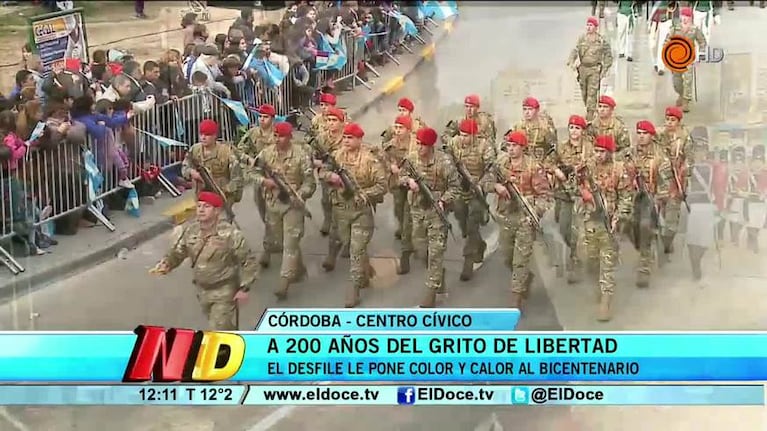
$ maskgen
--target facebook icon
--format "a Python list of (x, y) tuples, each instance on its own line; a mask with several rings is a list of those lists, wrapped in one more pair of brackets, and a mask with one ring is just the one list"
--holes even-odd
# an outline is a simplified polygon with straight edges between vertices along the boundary
[(415, 403), (415, 387), (399, 387), (397, 391), (397, 401), (399, 405), (411, 405)]

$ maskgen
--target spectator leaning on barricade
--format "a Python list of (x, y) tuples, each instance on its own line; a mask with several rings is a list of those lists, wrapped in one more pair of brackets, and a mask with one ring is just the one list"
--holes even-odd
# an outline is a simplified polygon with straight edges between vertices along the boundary
[(172, 49), (167, 51), (162, 57), (159, 62), (160, 70), (160, 76), (158, 80), (158, 84), (161, 93), (167, 93), (169, 97), (174, 97), (179, 98), (189, 94), (189, 85), (184, 75), (181, 53), (178, 50)]
[(217, 82), (217, 79), (222, 76), (221, 70), (219, 68), (219, 53), (217, 48), (212, 45), (207, 45), (203, 47), (199, 56), (193, 65), (191, 70), (192, 74), (197, 72), (201, 72), (205, 74), (207, 78), (207, 85), (215, 92), (223, 93), (227, 97), (231, 96), (229, 89), (220, 82)]

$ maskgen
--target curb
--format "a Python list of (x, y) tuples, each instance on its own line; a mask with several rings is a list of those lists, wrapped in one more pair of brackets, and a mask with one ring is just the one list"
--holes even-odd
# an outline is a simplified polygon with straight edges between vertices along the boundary
[[(12, 287), (21, 285), (30, 287), (25, 293), (40, 290), (57, 281), (115, 258), (119, 251), (124, 248), (132, 249), (171, 230), (176, 226), (184, 223), (195, 214), (196, 203), (189, 192), (177, 198), (177, 202), (162, 213), (164, 219), (145, 225), (114, 242), (110, 242), (106, 247), (90, 250), (77, 258), (60, 265), (46, 268), (36, 273), (25, 272), (9, 278), (7, 282), (0, 283), (0, 303), (7, 302), (13, 298), (13, 291)], [(414, 64), (412, 68), (403, 74), (394, 78), (385, 85), (373, 99), (349, 114), (351, 118), (358, 118), (404, 85), (405, 80), (419, 69), (422, 64), (433, 56), (436, 45), (452, 32), (452, 22), (446, 22), (440, 33), (421, 51), (419, 60)]]

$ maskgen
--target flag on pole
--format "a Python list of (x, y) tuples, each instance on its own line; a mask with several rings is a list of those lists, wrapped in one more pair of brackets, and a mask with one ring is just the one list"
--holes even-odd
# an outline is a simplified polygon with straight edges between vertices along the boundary
[(103, 212), (104, 205), (102, 201), (97, 199), (102, 189), (104, 180), (102, 175), (96, 164), (95, 158), (92, 152), (88, 150), (83, 150), (82, 154), (83, 162), (85, 169), (87, 186), (88, 202), (99, 212)]
[(233, 100), (224, 98), (220, 98), (221, 102), (228, 108), (233, 112), (240, 125), (247, 126), (251, 123), (247, 112), (243, 103), (243, 102)]
[(345, 40), (342, 36), (336, 44), (331, 44), (327, 38), (327, 36), (323, 34), (320, 39), (319, 48), (315, 61), (315, 70), (340, 70), (347, 64), (347, 50)]
[(451, 17), (458, 15), (457, 1), (423, 1), (419, 7), (419, 13), (425, 18), (430, 18), (434, 20), (445, 20)]
[(411, 19), (407, 16), (398, 11), (390, 11), (386, 13), (393, 18), (397, 19), (401, 27), (405, 32), (409, 36), (418, 36), (419, 32), (416, 26)]
[(155, 140), (161, 146), (165, 148), (180, 147), (185, 147), (189, 146), (185, 143), (169, 138), (157, 135), (140, 129), (135, 129), (138, 131), (146, 135), (150, 138)]

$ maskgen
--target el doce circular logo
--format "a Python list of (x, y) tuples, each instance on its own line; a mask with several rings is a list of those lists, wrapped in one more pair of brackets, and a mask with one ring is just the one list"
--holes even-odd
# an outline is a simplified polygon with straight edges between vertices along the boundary
[(682, 36), (672, 36), (664, 45), (662, 51), (662, 60), (667, 69), (673, 72), (681, 73), (686, 71), (690, 65), (694, 63), (696, 59), (696, 51), (694, 42), (689, 38)]

